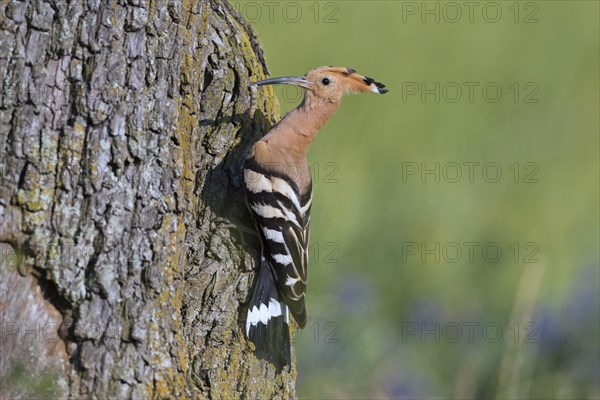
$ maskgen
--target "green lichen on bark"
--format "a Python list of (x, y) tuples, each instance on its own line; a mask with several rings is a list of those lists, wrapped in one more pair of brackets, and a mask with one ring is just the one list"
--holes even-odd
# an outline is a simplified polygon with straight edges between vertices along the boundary
[[(47, 309), (46, 316), (60, 317), (58, 333), (65, 352), (44, 353), (44, 357), (63, 361), (57, 395), (65, 397), (171, 398), (176, 397), (219, 398), (293, 398), (295, 373), (278, 373), (272, 365), (256, 359), (243, 334), (240, 305), (247, 300), (257, 256), (255, 248), (242, 246), (238, 226), (251, 226), (243, 201), (241, 172), (246, 151), (275, 121), (279, 113), (271, 90), (259, 95), (257, 114), (249, 116), (250, 96), (245, 85), (268, 74), (256, 35), (225, 1), (137, 0), (82, 1), (27, 0), (0, 4), (0, 71), (3, 75), (0, 108), (0, 240), (25, 253), (30, 277), (45, 295), (30, 300), (32, 308)], [(4, 360), (19, 362), (17, 345)], [(16, 271), (2, 269), (2, 279), (15, 278)], [(15, 306), (7, 295), (0, 294), (3, 307)]]

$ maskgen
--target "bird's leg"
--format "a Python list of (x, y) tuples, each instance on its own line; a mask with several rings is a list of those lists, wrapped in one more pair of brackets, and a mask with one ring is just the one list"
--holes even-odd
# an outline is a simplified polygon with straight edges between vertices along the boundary
[(260, 238), (260, 237), (254, 226), (250, 227), (242, 223), (236, 222), (232, 222), (225, 218), (220, 217), (216, 217), (213, 221), (219, 229), (230, 229), (239, 232), (240, 236), (240, 241), (244, 247), (248, 247), (248, 243), (245, 239), (245, 235), (248, 234), (255, 237)]

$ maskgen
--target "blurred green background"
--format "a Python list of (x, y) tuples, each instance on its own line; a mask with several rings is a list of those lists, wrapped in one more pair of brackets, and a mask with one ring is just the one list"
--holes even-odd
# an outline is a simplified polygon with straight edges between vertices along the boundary
[[(309, 159), (314, 168), (314, 199), (312, 215), (310, 283), (307, 300), (309, 323), (295, 340), (298, 364), (298, 394), (300, 398), (427, 398), (596, 399), (600, 397), (599, 313), (599, 3), (595, 1), (476, 2), (470, 7), (463, 2), (342, 1), (231, 2), (253, 24), (263, 44), (272, 76), (300, 75), (319, 65), (348, 66), (385, 83), (391, 92), (384, 96), (364, 95), (349, 96), (310, 148)], [(276, 87), (283, 113), (293, 109), (302, 97), (294, 88)]]

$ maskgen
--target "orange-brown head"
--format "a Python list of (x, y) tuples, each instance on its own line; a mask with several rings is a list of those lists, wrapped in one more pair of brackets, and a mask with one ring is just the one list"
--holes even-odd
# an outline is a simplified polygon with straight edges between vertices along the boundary
[(320, 100), (331, 103), (339, 103), (345, 94), (365, 92), (371, 92), (383, 94), (388, 92), (384, 84), (377, 82), (373, 79), (359, 74), (352, 68), (324, 66), (316, 68), (310, 71), (304, 76), (292, 76), (268, 79), (251, 84), (251, 86), (258, 86), (274, 84), (289, 84), (299, 86), (306, 89), (307, 95), (310, 99)]

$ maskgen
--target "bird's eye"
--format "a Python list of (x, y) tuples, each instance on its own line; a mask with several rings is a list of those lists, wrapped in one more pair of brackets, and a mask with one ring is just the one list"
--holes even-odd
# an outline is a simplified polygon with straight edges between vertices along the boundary
[(330, 83), (330, 79), (328, 78), (323, 78), (322, 81), (321, 81), (323, 85), (329, 85)]

